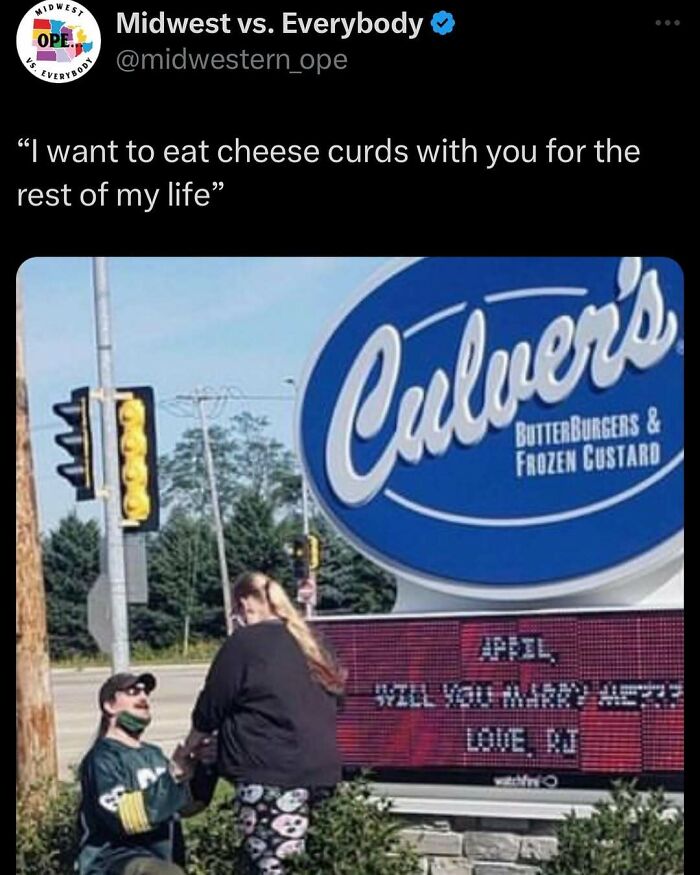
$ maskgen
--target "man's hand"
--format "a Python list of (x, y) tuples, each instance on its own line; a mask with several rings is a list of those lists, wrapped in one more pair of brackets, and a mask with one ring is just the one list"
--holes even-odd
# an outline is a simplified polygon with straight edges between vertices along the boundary
[(194, 771), (194, 763), (193, 759), (183, 744), (178, 744), (171, 757), (170, 764), (170, 773), (177, 783), (190, 780)]
[(184, 818), (197, 814), (206, 808), (213, 798), (218, 779), (216, 764), (218, 757), (217, 733), (213, 731), (211, 735), (201, 736), (194, 745), (179, 745), (180, 750), (186, 757), (187, 761), (193, 768), (193, 773), (190, 778), (189, 788), (193, 801), (180, 812)]

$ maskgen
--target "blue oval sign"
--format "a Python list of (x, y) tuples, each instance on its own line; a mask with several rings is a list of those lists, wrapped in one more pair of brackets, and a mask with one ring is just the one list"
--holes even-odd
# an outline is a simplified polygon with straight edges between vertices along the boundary
[(369, 286), (338, 320), (306, 371), (297, 418), (299, 447), (307, 479), (320, 505), (346, 536), (365, 554), (401, 576), (482, 597), (527, 597), (576, 591), (644, 570), (678, 552), (683, 526), (683, 279), (681, 268), (668, 258), (527, 258), (433, 258), (404, 262)]

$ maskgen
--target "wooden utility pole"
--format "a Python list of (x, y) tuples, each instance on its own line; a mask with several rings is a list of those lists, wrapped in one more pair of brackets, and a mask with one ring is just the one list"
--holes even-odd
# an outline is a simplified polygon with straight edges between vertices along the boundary
[(203, 442), (205, 460), (209, 479), (212, 504), (212, 511), (216, 536), (223, 596), (223, 602), (227, 635), (231, 635), (233, 631), (233, 621), (231, 591), (227, 565), (223, 525), (221, 517), (215, 470), (209, 435), (209, 428), (205, 413), (204, 402), (208, 398), (202, 390), (195, 390), (193, 397), (199, 412)]
[(22, 292), (18, 276), (16, 291), (16, 731), (16, 776), (18, 793), (24, 795), (38, 782), (55, 781), (57, 777), (57, 757), (53, 703), (50, 678), (45, 599), (29, 428), (28, 401), (23, 349)]

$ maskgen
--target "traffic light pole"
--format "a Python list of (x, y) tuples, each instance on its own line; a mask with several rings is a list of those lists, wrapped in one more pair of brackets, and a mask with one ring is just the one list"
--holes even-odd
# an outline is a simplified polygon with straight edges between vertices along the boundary
[[(307, 539), (310, 531), (309, 522), (309, 517), (308, 494), (305, 476), (302, 471), (301, 478), (302, 508), (302, 525), (304, 537)], [(305, 615), (307, 619), (311, 618), (313, 614), (313, 604), (309, 601), (305, 601)], [(309, 578), (315, 586), (316, 580), (316, 572), (310, 570), (308, 573)]]
[(304, 536), (308, 536), (310, 531), (309, 524), (309, 516), (308, 497), (306, 481), (302, 472), (301, 479), (302, 503), (302, 524)]
[(109, 582), (112, 626), (112, 642), (111, 655), (113, 673), (127, 671), (130, 662), (126, 581), (124, 554), (123, 531), (121, 521), (118, 443), (115, 390), (113, 372), (107, 258), (97, 256), (93, 261), (93, 271), (98, 367), (98, 379), (102, 394), (101, 414), (102, 419), (103, 478), (105, 494), (105, 527), (107, 551), (107, 577)]
[[(308, 493), (306, 479), (302, 468), (300, 476), (301, 482), (302, 516), (302, 531), (305, 539), (307, 539), (310, 533)], [(294, 390), (295, 400), (298, 400), (298, 387), (295, 379), (290, 377), (283, 381), (287, 384), (292, 386)], [(308, 620), (313, 614), (313, 606), (310, 601), (305, 601), (305, 615)], [(316, 575), (315, 571), (308, 571), (308, 577), (315, 587), (316, 581)]]

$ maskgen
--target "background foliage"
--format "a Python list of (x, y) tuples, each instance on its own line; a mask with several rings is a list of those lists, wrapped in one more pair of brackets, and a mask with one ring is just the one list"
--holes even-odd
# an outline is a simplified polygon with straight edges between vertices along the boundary
[[(160, 531), (147, 539), (149, 605), (130, 605), (130, 638), (136, 651), (195, 650), (201, 642), (221, 639), (225, 633), (221, 586), (201, 435), (199, 429), (187, 429), (171, 454), (158, 460), (163, 522)], [(258, 569), (278, 578), (293, 595), (292, 567), (286, 548), (301, 531), (301, 480), (291, 453), (267, 434), (267, 419), (244, 412), (233, 417), (227, 425), (212, 426), (210, 434), (224, 527), (226, 553), (230, 579), (243, 570)], [(80, 658), (97, 653), (87, 627), (87, 594), (99, 572), (99, 527), (94, 521), (82, 522), (73, 513), (42, 539), (51, 658)], [(352, 549), (315, 513), (311, 529), (321, 537), (323, 561), (319, 576), (319, 611), (363, 613), (388, 611), (396, 596), (392, 578)]]
[(563, 823), (558, 831), (559, 850), (557, 857), (543, 865), (542, 875), (682, 875), (684, 868), (684, 822), (682, 812), (670, 806), (662, 790), (642, 795), (635, 784), (616, 782), (610, 798), (596, 804), (594, 814), (589, 818), (577, 818), (572, 814)]
[[(337, 796), (319, 806), (309, 841), (308, 853), (294, 862), (289, 875), (413, 875), (418, 871), (416, 853), (400, 844), (397, 834), (399, 825), (390, 814), (388, 803), (382, 800), (370, 801), (366, 782), (361, 779), (342, 786)], [(43, 805), (32, 809), (20, 801), (17, 810), (16, 853), (16, 875), (72, 875), (77, 851), (77, 813), (78, 795), (75, 785), (61, 784), (57, 795), (43, 793)], [(235, 830), (230, 788), (226, 787), (224, 792), (217, 792), (215, 799), (205, 812), (184, 822), (188, 860), (187, 875), (244, 875), (245, 869), (238, 859), (238, 836)]]

